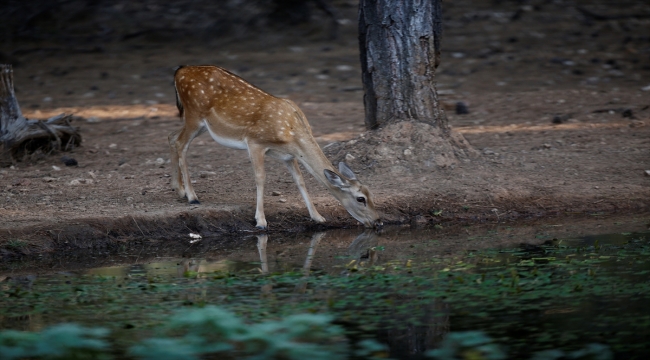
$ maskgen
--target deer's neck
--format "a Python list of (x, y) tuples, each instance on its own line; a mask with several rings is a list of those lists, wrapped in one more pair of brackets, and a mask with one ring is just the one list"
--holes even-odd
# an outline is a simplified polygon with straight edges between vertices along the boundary
[(308, 146), (301, 146), (300, 154), (296, 158), (301, 162), (308, 172), (333, 193), (335, 188), (325, 177), (324, 170), (329, 170), (338, 173), (324, 154), (314, 139), (310, 139), (308, 142)]

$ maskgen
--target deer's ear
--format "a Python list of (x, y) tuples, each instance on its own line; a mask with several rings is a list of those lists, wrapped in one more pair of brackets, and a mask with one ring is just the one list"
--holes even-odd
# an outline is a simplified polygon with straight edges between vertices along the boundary
[(339, 162), (339, 172), (345, 177), (350, 180), (357, 181), (356, 175), (355, 174), (348, 166), (348, 165), (343, 162)]
[(346, 188), (350, 186), (347, 182), (346, 180), (342, 179), (339, 175), (334, 172), (327, 169), (324, 169), (324, 174), (327, 179), (332, 185), (342, 189), (342, 188)]

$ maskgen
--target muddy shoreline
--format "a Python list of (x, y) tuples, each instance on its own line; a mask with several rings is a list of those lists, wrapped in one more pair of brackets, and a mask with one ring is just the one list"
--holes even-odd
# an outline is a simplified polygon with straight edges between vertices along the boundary
[[(254, 208), (246, 206), (215, 209), (209, 207), (171, 213), (150, 215), (136, 214), (115, 218), (81, 218), (49, 224), (45, 221), (41, 224), (11, 229), (0, 229), (0, 260), (9, 261), (48, 254), (52, 257), (72, 251), (91, 251), (119, 248), (131, 243), (155, 242), (176, 243), (182, 247), (188, 244), (190, 233), (200, 234), (203, 238), (222, 239), (225, 245), (229, 240), (261, 234), (283, 237), (295, 234), (342, 229), (363, 232), (363, 227), (347, 214), (344, 208), (340, 207), (328, 217), (327, 224), (316, 224), (303, 214), (270, 212), (268, 218), (271, 225), (267, 231), (260, 231), (254, 227)], [(421, 197), (408, 199), (391, 204), (391, 210), (382, 209), (387, 227), (418, 228), (436, 226), (440, 228), (518, 226), (525, 226), (529, 224), (593, 222), (595, 218), (610, 222), (626, 218), (647, 218), (650, 214), (650, 200), (604, 199), (595, 202), (576, 199), (572, 203), (563, 198), (559, 207), (523, 199), (508, 199), (507, 203), (470, 202), (472, 207), (455, 207), (459, 200), (432, 196), (426, 200)], [(558, 200), (554, 199), (553, 204), (558, 205)]]
[[(13, 277), (17, 276), (65, 271), (79, 271), (96, 267), (143, 264), (158, 261), (162, 258), (213, 259), (228, 259), (249, 262), (258, 262), (257, 242), (260, 236), (268, 238), (270, 249), (268, 253), (274, 258), (291, 259), (297, 266), (301, 264), (312, 234), (323, 231), (326, 235), (318, 251), (325, 258), (332, 258), (351, 251), (359, 240), (377, 242), (391, 252), (391, 256), (408, 258), (415, 248), (434, 239), (439, 243), (428, 249), (431, 257), (457, 256), (465, 251), (492, 248), (506, 248), (516, 246), (536, 246), (549, 241), (579, 238), (592, 235), (638, 232), (647, 232), (650, 228), (650, 212), (631, 214), (616, 214), (600, 211), (588, 213), (521, 217), (496, 220), (488, 217), (480, 218), (472, 214), (453, 219), (442, 217), (436, 224), (419, 222), (388, 225), (379, 232), (339, 222), (339, 227), (318, 225), (295, 229), (271, 231), (264, 233), (246, 228), (237, 228), (237, 223), (229, 222), (230, 232), (216, 233), (192, 228), (205, 236), (197, 242), (187, 236), (191, 228), (181, 220), (166, 223), (167, 228), (159, 228), (159, 236), (145, 236), (154, 230), (161, 222), (148, 223), (141, 218), (127, 233), (128, 225), (121, 227), (122, 233), (101, 234), (106, 228), (88, 222), (56, 228), (61, 236), (56, 239), (45, 228), (36, 234), (29, 246), (17, 250), (3, 246), (0, 274)], [(216, 218), (203, 217), (196, 211), (193, 216), (213, 225), (217, 225)]]

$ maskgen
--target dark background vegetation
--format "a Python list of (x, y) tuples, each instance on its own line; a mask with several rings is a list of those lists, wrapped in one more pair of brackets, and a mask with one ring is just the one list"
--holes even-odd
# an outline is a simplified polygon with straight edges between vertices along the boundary
[[(83, 46), (99, 46), (103, 43), (128, 40), (138, 37), (162, 41), (208, 41), (255, 37), (274, 31), (293, 37), (319, 35), (333, 37), (337, 36), (337, 20), (343, 20), (339, 15), (357, 7), (359, 2), (355, 0), (234, 0), (212, 1), (173, 0), (121, 1), (97, 0), (35, 0), (31, 1), (7, 0), (0, 5), (0, 31), (5, 52), (4, 57), (24, 53), (27, 49), (21, 49), (21, 43), (26, 41), (49, 42), (72, 47)], [(532, 11), (543, 11), (546, 6), (566, 7), (567, 11), (579, 11), (583, 16), (582, 22), (590, 26), (601, 21), (618, 21), (617, 25), (626, 34), (619, 41), (626, 43), (650, 41), (650, 34), (636, 32), (634, 26), (620, 20), (650, 18), (646, 1), (606, 0), (595, 1), (577, 0), (487, 0), (476, 2), (476, 11), (466, 13), (455, 19), (448, 17), (444, 19), (470, 22), (493, 16), (482, 9), (493, 7), (497, 11), (506, 7), (521, 6), (513, 12), (501, 14), (507, 16), (503, 20), (519, 20)], [(584, 35), (596, 40), (602, 35), (595, 32), (583, 34), (573, 33), (564, 34), (568, 37), (578, 38)], [(454, 6), (454, 1), (443, 1), (443, 11)]]
[[(51, 1), (46, 0), (26, 1), (8, 0), (0, 5), (2, 20), (0, 27), (5, 50), (9, 47), (9, 54), (4, 54), (4, 62), (8, 56), (23, 54), (30, 49), (20, 48), (23, 42), (44, 42), (72, 48), (84, 46), (101, 52), (101, 44), (117, 41), (124, 41), (136, 38), (158, 41), (199, 41), (204, 42), (223, 41), (225, 37), (232, 39), (255, 37), (267, 31), (293, 32), (293, 36), (322, 31), (324, 36), (335, 37), (337, 26), (337, 9), (356, 8), (357, 1), (293, 0), (239, 0), (205, 1), (176, 0), (166, 1), (151, 0), (147, 1), (61, 0)], [(316, 23), (316, 27), (306, 28), (307, 23)]]

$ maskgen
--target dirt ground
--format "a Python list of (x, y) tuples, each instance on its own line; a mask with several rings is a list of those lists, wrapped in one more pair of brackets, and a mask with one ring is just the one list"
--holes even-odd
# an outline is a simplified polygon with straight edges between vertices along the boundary
[[(375, 201), (388, 223), (435, 223), (447, 221), (491, 222), (551, 216), (567, 217), (594, 214), (639, 214), (650, 210), (650, 18), (626, 16), (630, 14), (650, 14), (650, 6), (641, 2), (621, 3), (613, 1), (588, 5), (589, 11), (614, 17), (606, 20), (583, 14), (572, 2), (483, 2), (464, 0), (443, 3), (445, 14), (442, 62), (437, 72), (437, 87), (452, 128), (464, 136), (481, 154), (444, 168), (423, 166), (419, 171), (402, 171), (409, 162), (408, 156), (385, 159), (391, 164), (374, 168), (364, 163), (349, 142), (365, 132), (354, 6), (341, 9), (341, 37), (330, 42), (321, 35), (261, 34), (257, 39), (216, 39), (210, 42), (168, 42), (140, 37), (102, 45), (102, 51), (60, 51), (45, 44), (20, 43), (1, 50), (12, 55), (18, 100), (27, 118), (46, 118), (63, 112), (75, 114), (83, 137), (82, 146), (69, 153), (47, 156), (37, 154), (9, 168), (0, 169), (0, 245), (3, 253), (48, 251), (63, 243), (86, 247), (83, 239), (154, 238), (186, 237), (189, 230), (208, 236), (254, 229), (255, 185), (247, 153), (218, 146), (206, 134), (194, 140), (189, 152), (190, 171), (201, 205), (191, 205), (176, 196), (170, 185), (168, 134), (181, 127), (172, 86), (173, 69), (179, 64), (215, 64), (225, 67), (272, 94), (293, 99), (306, 114), (322, 147), (335, 143), (351, 150), (349, 164), (374, 193)], [(270, 231), (299, 231), (315, 227), (290, 176), (281, 163), (268, 159), (265, 205)], [(327, 227), (357, 226), (356, 221), (309, 175), (306, 184), (320, 213), (328, 219)], [(66, 167), (60, 159), (63, 154), (77, 159), (78, 166)], [(469, 114), (456, 114), (455, 105), (459, 100), (468, 105)]]

